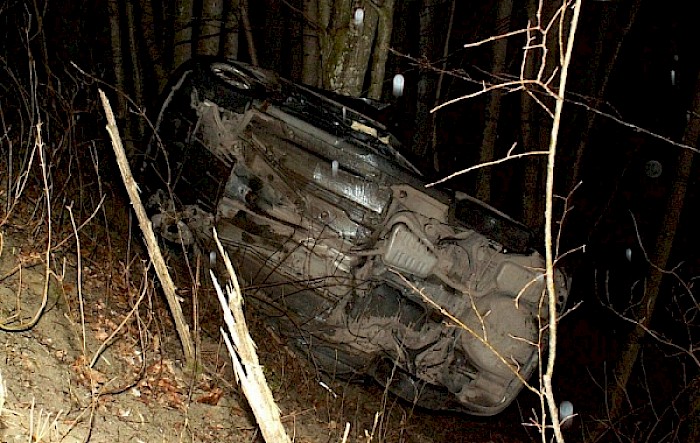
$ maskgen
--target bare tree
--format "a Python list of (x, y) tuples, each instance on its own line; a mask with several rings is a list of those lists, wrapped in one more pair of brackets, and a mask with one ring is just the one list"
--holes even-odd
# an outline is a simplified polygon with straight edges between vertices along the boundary
[[(524, 151), (533, 151), (541, 149), (547, 141), (548, 132), (546, 128), (550, 126), (551, 116), (540, 106), (549, 99), (543, 96), (534, 88), (526, 87), (521, 96), (521, 138)], [(536, 232), (540, 232), (544, 222), (544, 199), (543, 199), (546, 162), (541, 156), (534, 156), (525, 159), (524, 177), (523, 208), (522, 221)], [(542, 67), (537, 61), (544, 57), (544, 69), (554, 69), (554, 57), (558, 52), (558, 42), (552, 38), (548, 38), (539, 46), (532, 48), (532, 57), (525, 58), (521, 66), (521, 78), (534, 78), (538, 75), (536, 70)], [(552, 7), (553, 2), (548, 2), (546, 6), (537, 0), (529, 0), (528, 5), (528, 26), (532, 23), (537, 23), (539, 16), (546, 24), (551, 21), (556, 9)], [(535, 43), (535, 37), (528, 34), (525, 44), (526, 48)], [(546, 73), (551, 76), (551, 71)]]
[(240, 0), (240, 14), (241, 20), (246, 37), (248, 52), (251, 62), (255, 66), (259, 65), (258, 57), (256, 47), (249, 15), (248, 0)]
[[(133, 98), (135, 102), (138, 106), (142, 106), (144, 102), (144, 91), (143, 72), (138, 47), (139, 47), (136, 34), (137, 27), (135, 16), (135, 2), (126, 2), (126, 14), (130, 57), (132, 70)], [(145, 124), (143, 119), (131, 119), (128, 123), (133, 125), (133, 136), (140, 137), (144, 135)], [(134, 148), (131, 146), (132, 140), (127, 139), (127, 152)]]
[[(543, 212), (543, 201), (542, 196), (543, 192), (545, 163), (541, 157), (532, 157), (525, 160), (522, 213), (522, 221), (536, 232), (540, 232), (544, 221)], [(539, 120), (543, 117), (535, 102), (524, 92), (521, 99), (521, 136), (524, 149), (528, 151), (536, 150), (540, 147), (539, 140), (540, 127)], [(527, 69), (528, 75), (532, 74), (531, 70)]]
[[(628, 381), (624, 402), (618, 414), (613, 417), (609, 409), (602, 411), (603, 423), (598, 416), (589, 441), (605, 441), (609, 434), (614, 434), (619, 441), (674, 441), (697, 441), (700, 407), (698, 401), (700, 385), (700, 355), (697, 351), (700, 345), (700, 330), (696, 320), (700, 312), (697, 296), (697, 271), (691, 263), (680, 262), (664, 273), (663, 309), (657, 313), (663, 316), (663, 322), (657, 317), (653, 328), (642, 324), (636, 316), (638, 300), (634, 297), (625, 305), (618, 302), (619, 292), (610, 287), (611, 277), (609, 272), (605, 273), (604, 290), (601, 301), (618, 319), (644, 331), (643, 342), (635, 365), (637, 369), (634, 383)], [(643, 254), (648, 260), (641, 238), (641, 233), (635, 220), (634, 224)], [(652, 373), (648, 367), (664, 367), (664, 374)], [(610, 389), (605, 382), (604, 395), (618, 387), (614, 383)], [(610, 405), (609, 396), (605, 404)], [(635, 285), (629, 289), (633, 292)]]
[(286, 21), (283, 12), (283, 6), (279, 0), (265, 0), (266, 32), (266, 37), (265, 44), (261, 46), (261, 56), (264, 61), (264, 66), (274, 71), (281, 72), (283, 67), (282, 62), (283, 45)]
[[(443, 61), (438, 78), (435, 94), (434, 106), (437, 106), (441, 102), (445, 76), (447, 68), (447, 61), (449, 53), (453, 27), (454, 23), (456, 6), (456, 0), (451, 1), (447, 30), (443, 47), (442, 57)], [(432, 131), (431, 148), (433, 156), (433, 167), (435, 171), (440, 171), (442, 166), (439, 160), (439, 156), (437, 135), (439, 122), (437, 115), (433, 113), (432, 116)]]
[(530, 85), (538, 88), (554, 101), (554, 109), (544, 107), (552, 118), (552, 125), (547, 151), (531, 151), (520, 154), (513, 154), (513, 148), (507, 153), (506, 157), (484, 163), (459, 171), (427, 186), (432, 186), (468, 172), (508, 161), (533, 155), (547, 155), (544, 224), (545, 231), (546, 293), (542, 301), (543, 308), (539, 342), (537, 344), (540, 350), (540, 388), (537, 392), (540, 398), (540, 417), (534, 420), (541, 433), (543, 443), (547, 441), (547, 430), (553, 429), (555, 438), (558, 443), (563, 443), (564, 439), (561, 430), (559, 413), (553, 390), (554, 369), (557, 352), (557, 338), (559, 315), (557, 308), (557, 284), (554, 271), (558, 250), (557, 237), (554, 231), (554, 175), (564, 99), (576, 32), (581, 9), (581, 0), (570, 2), (563, 2), (552, 20), (543, 24), (539, 15), (537, 21), (526, 28), (497, 35), (465, 46), (470, 47), (504, 39), (517, 34), (535, 35), (533, 41), (524, 48), (523, 60), (533, 56), (532, 48), (547, 48), (546, 42), (550, 35), (554, 21), (559, 19), (562, 28), (566, 28), (567, 32), (560, 31), (557, 38), (562, 50), (556, 82), (553, 77), (545, 77), (547, 57), (539, 57), (540, 64), (535, 78), (529, 79), (522, 76), (516, 81), (507, 81), (483, 87), (480, 91), (450, 100), (435, 108), (434, 111), (455, 102), (485, 94), (497, 89), (522, 90)]

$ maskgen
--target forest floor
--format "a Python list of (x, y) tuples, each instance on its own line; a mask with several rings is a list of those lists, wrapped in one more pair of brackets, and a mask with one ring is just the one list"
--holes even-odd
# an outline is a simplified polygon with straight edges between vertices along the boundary
[[(2, 210), (0, 220), (0, 378), (0, 442), (252, 442), (263, 441), (250, 409), (232, 374), (230, 360), (219, 334), (221, 313), (210, 286), (195, 274), (195, 286), (181, 259), (171, 255), (169, 264), (179, 287), (179, 291), (197, 347), (199, 365), (195, 370), (185, 371), (180, 345), (170, 315), (149, 265), (138, 238), (129, 228), (128, 206), (115, 197), (76, 219), (80, 243), (76, 242), (68, 208), (51, 205), (63, 223), (46, 224), (43, 194), (25, 195), (15, 207), (6, 206), (7, 193), (0, 187)], [(310, 363), (294, 354), (252, 309), (245, 310), (268, 382), (280, 409), (284, 426), (293, 442), (340, 442), (348, 425), (350, 442), (515, 442), (537, 440), (534, 430), (522, 424), (531, 413), (519, 410), (517, 403), (496, 418), (480, 418), (418, 410), (384, 393), (379, 386), (333, 380), (317, 372)], [(35, 325), (27, 324), (37, 312), (42, 312)]]

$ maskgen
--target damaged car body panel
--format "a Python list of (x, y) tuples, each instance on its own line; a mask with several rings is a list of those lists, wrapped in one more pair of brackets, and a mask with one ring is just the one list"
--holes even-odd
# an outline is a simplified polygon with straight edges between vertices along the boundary
[[(157, 133), (142, 165), (143, 184), (155, 229), (167, 240), (210, 251), (214, 227), (246, 284), (255, 285), (255, 296), (277, 330), (328, 374), (351, 377), (356, 374), (371, 376), (402, 398), (428, 408), (461, 411), (477, 415), (494, 415), (509, 405), (537, 366), (540, 332), (547, 319), (542, 305), (544, 286), (543, 258), (532, 247), (532, 236), (524, 226), (471, 197), (426, 186), (419, 173), (398, 151), (399, 143), (384, 126), (367, 115), (373, 104), (334, 96), (284, 80), (273, 73), (236, 62), (204, 60), (185, 65), (172, 80), (157, 123)], [(560, 306), (565, 305), (567, 293), (565, 277), (557, 272)]]

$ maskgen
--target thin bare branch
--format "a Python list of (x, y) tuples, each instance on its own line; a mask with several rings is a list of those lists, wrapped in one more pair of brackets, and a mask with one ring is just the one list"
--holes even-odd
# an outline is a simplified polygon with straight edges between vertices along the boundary
[(397, 275), (410, 288), (421, 297), (424, 301), (437, 310), (457, 326), (467, 332), (493, 353), (495, 357), (499, 359), (506, 367), (510, 369), (513, 373), (527, 389), (539, 395), (539, 390), (528, 383), (516, 367), (510, 362), (497, 350), (493, 346), (486, 337), (479, 334), (451, 313), (446, 310), (427, 295), (422, 289), (418, 288), (402, 274), (396, 270), (390, 268), (390, 271)]
[(437, 181), (427, 184), (426, 187), (431, 187), (440, 184), (460, 175), (467, 173), (474, 170), (498, 164), (532, 155), (547, 155), (550, 151), (530, 151), (525, 153), (515, 154), (510, 154), (505, 157), (492, 161), (475, 165), (471, 167), (458, 171), (447, 176)]
[(513, 31), (495, 36), (492, 36), (482, 40), (472, 43), (465, 44), (463, 47), (468, 48), (476, 47), (484, 44), (490, 42), (507, 38), (513, 36), (518, 35), (532, 31), (539, 30), (539, 27), (530, 27)]
[(544, 385), (544, 393), (552, 420), (555, 437), (558, 443), (564, 443), (564, 438), (561, 431), (558, 408), (554, 398), (552, 382), (556, 357), (557, 333), (558, 328), (557, 319), (558, 312), (557, 305), (558, 300), (554, 278), (554, 263), (555, 259), (553, 247), (553, 226), (554, 174), (558, 138), (568, 75), (568, 71), (573, 51), (573, 46), (576, 33), (581, 6), (581, 0), (576, 0), (571, 21), (566, 50), (562, 65), (558, 96), (556, 100), (554, 120), (551, 133), (550, 146), (548, 158), (546, 188), (545, 227), (545, 251), (546, 273), (546, 284), (548, 296), (549, 326), (548, 357), (546, 371), (542, 377)]

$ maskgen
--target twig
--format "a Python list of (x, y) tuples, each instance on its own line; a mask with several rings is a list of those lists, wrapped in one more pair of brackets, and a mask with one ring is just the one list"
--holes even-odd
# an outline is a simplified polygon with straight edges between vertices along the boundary
[(476, 97), (485, 94), (494, 90), (511, 88), (514, 88), (508, 92), (514, 92), (518, 90), (523, 89), (525, 84), (540, 84), (540, 82), (536, 80), (527, 81), (521, 80), (506, 82), (488, 86), (484, 83), (482, 83), (482, 89), (476, 92), (458, 97), (447, 101), (437, 106), (433, 107), (430, 112), (433, 113), (451, 104), (464, 100)]
[(62, 240), (55, 245), (53, 249), (55, 250), (59, 249), (72, 238), (73, 234), (77, 236), (77, 232), (81, 231), (83, 227), (84, 227), (94, 218), (95, 218), (99, 210), (101, 209), (106, 197), (107, 196), (103, 194), (93, 212), (79, 225), (74, 229), (74, 231), (67, 235), (67, 237)]
[(505, 157), (492, 161), (478, 164), (462, 170), (453, 173), (441, 179), (431, 183), (424, 186), (426, 187), (432, 187), (438, 184), (440, 184), (458, 176), (469, 172), (478, 169), (498, 164), (528, 156), (535, 155), (547, 155), (550, 151), (530, 151), (525, 153), (515, 154), (509, 154)]
[(148, 287), (147, 282), (147, 268), (144, 268), (144, 282), (143, 289), (139, 297), (135, 303), (131, 310), (117, 327), (110, 335), (106, 340), (104, 340), (99, 349), (95, 353), (92, 358), (89, 365), (90, 368), (93, 368), (97, 361), (99, 357), (119, 331), (125, 326), (127, 322), (131, 317), (138, 309), (147, 292)]
[(417, 287), (403, 275), (394, 269), (388, 269), (403, 280), (405, 284), (421, 297), (427, 303), (434, 308), (460, 328), (464, 330), (471, 335), (490, 351), (515, 375), (526, 388), (537, 394), (540, 393), (536, 388), (529, 384), (517, 368), (512, 365), (489, 341), (441, 306), (424, 293), (424, 291)]
[(0, 321), (0, 330), (11, 332), (19, 332), (28, 330), (34, 327), (38, 322), (42, 316), (47, 305), (51, 274), (50, 261), (51, 254), (52, 232), (50, 191), (48, 181), (48, 168), (43, 150), (44, 146), (41, 132), (42, 122), (36, 124), (37, 137), (35, 143), (35, 148), (38, 150), (42, 175), (44, 197), (46, 201), (47, 219), (47, 244), (44, 255), (45, 264), (44, 283), (42, 294), (42, 300), (40, 305), (32, 319), (28, 322), (13, 326), (8, 325), (5, 321)]
[(470, 48), (479, 46), (489, 42), (498, 40), (525, 33), (535, 30), (539, 30), (539, 27), (528, 27), (528, 28), (516, 30), (511, 32), (506, 33), (495, 36), (492, 36), (482, 40), (472, 43), (465, 44), (463, 47), (466, 48)]
[(588, 105), (588, 104), (578, 101), (569, 100), (566, 102), (585, 108), (586, 110), (598, 115), (609, 119), (618, 124), (651, 137), (669, 144), (673, 146), (689, 150), (696, 153), (700, 153), (700, 149), (689, 145), (685, 143), (675, 141), (668, 137), (656, 133), (652, 131), (621, 119), (609, 113), (597, 109)]
[(84, 306), (84, 299), (82, 289), (82, 257), (80, 243), (80, 239), (74, 217), (71, 204), (66, 207), (69, 213), (70, 221), (74, 232), (76, 245), (77, 269), (77, 286), (79, 303), (81, 327), (82, 331), (82, 353), (85, 357), (87, 352), (86, 339), (85, 317)]

